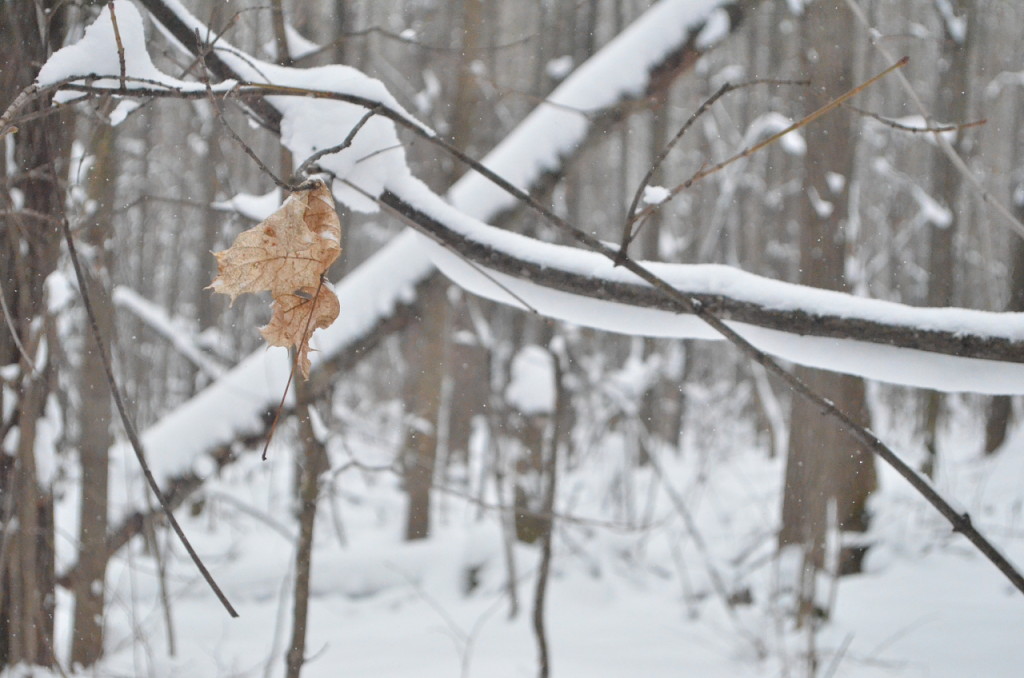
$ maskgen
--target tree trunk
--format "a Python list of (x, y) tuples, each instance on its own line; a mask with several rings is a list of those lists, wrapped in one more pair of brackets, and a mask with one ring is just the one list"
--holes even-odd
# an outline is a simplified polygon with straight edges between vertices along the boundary
[[(791, 430), (785, 479), (780, 546), (797, 545), (803, 549), (805, 570), (815, 571), (825, 567), (825, 543), (830, 511), (834, 509), (834, 522), (839, 530), (863, 531), (867, 525), (866, 501), (877, 484), (872, 454), (855, 444), (816, 408), (802, 399), (794, 399), (791, 415)], [(841, 109), (806, 129), (807, 147), (800, 239), (800, 283), (838, 290), (845, 289), (846, 230), (848, 211), (848, 178), (852, 175), (854, 154), (849, 113)], [(812, 83), (807, 103), (808, 110), (815, 109), (853, 85), (851, 15), (841, 3), (810, 3), (802, 18), (804, 74)], [(817, 392), (825, 396), (860, 423), (869, 424), (863, 382), (859, 379), (799, 367), (796, 374)], [(862, 552), (849, 551), (841, 556), (838, 572), (857, 571)], [(813, 590), (799, 602), (801, 617), (814, 610)]]
[[(985, 454), (991, 454), (1001, 447), (1005, 440), (1012, 416), (1012, 399), (1008, 396), (997, 396), (991, 400), (986, 425)], [(1024, 239), (1013, 235), (1011, 241), (1010, 297), (1006, 310), (1012, 312), (1024, 312)], [(1024, 183), (1017, 185), (1016, 191), (1015, 214), (1020, 218), (1024, 218)]]
[[(75, 580), (74, 589), (75, 602), (72, 638), (71, 663), (91, 667), (103, 653), (104, 584), (106, 567), (105, 548), (108, 513), (108, 476), (109, 450), (113, 442), (110, 428), (112, 409), (104, 367), (99, 351), (84, 331), (88, 348), (84, 352), (80, 378), (81, 405), (79, 414), (81, 481), (79, 541), (79, 562), (83, 564), (83, 575)], [(90, 292), (100, 332), (108, 344), (105, 350), (109, 351), (113, 335), (113, 310), (109, 302), (110, 277), (108, 243), (111, 237), (117, 172), (114, 128), (102, 124), (96, 131), (93, 146), (94, 162), (88, 181), (88, 193), (98, 206), (90, 224), (82, 232), (82, 240), (89, 245), (92, 253), (88, 283), (97, 293)]]
[(431, 494), (437, 450), (437, 427), (444, 363), (444, 330), (446, 326), (446, 281), (439, 278), (428, 283), (422, 294), (421, 312), (415, 323), (404, 332), (402, 339), (402, 348), (406, 369), (403, 397), (406, 406), (405, 441), (401, 460), (408, 502), (406, 526), (406, 538), (410, 540), (425, 538), (429, 535)]
[(329, 468), (326, 449), (317, 436), (313, 425), (309, 389), (304, 383), (296, 385), (297, 411), (302, 452), (302, 460), (295, 465), (298, 473), (299, 539), (296, 547), (295, 578), (293, 593), (293, 606), (292, 637), (286, 657), (286, 678), (299, 678), (305, 661), (314, 532), (319, 488), (319, 476)]
[[(934, 307), (953, 306), (955, 287), (955, 236), (959, 227), (961, 208), (961, 174), (937, 144), (933, 151), (935, 172), (934, 179), (936, 196), (948, 210), (951, 221), (947, 224), (930, 224), (929, 275), (927, 305)], [(946, 64), (946, 69), (940, 69), (938, 94), (934, 113), (940, 121), (954, 124), (967, 121), (969, 93), (970, 44), (975, 22), (967, 0), (956, 0), (954, 4), (957, 15), (968, 20), (967, 34), (958, 37), (950, 33), (949, 22), (942, 22), (944, 28), (941, 64)], [(937, 435), (941, 423), (942, 395), (934, 390), (925, 394), (923, 412), (925, 445), (928, 455), (922, 470), (931, 478), (934, 474), (937, 451)], [(963, 137), (971, 130), (962, 130), (959, 134), (955, 146), (959, 152), (963, 147)]]
[[(448, 340), (447, 353), (449, 360), (447, 399), (444, 418), (447, 425), (445, 462), (467, 460), (474, 416), (480, 414), (490, 395), (490, 353), (486, 347), (481, 346), (474, 336), (465, 296), (460, 301), (449, 306), (449, 325), (443, 334)], [(479, 127), (475, 119), (480, 94), (472, 68), (473, 61), (483, 57), (484, 9), (482, 0), (464, 0), (462, 4), (462, 50), (455, 87), (452, 133), (452, 143), (461, 150), (470, 151), (473, 145), (481, 141)], [(448, 178), (448, 186), (455, 180), (453, 176)]]
[[(662, 364), (651, 386), (644, 394), (640, 412), (642, 425), (652, 437), (674, 448), (678, 445), (682, 421), (682, 395), (681, 366), (678, 359), (683, 350), (675, 341), (668, 342), (644, 338), (644, 359), (660, 359)], [(667, 107), (668, 92), (661, 92), (654, 102), (652, 108), (650, 160), (657, 158), (671, 138), (672, 132), (668, 126), (669, 117)], [(661, 211), (653, 213), (645, 222), (637, 243), (639, 250), (632, 253), (642, 259), (661, 260), (660, 243), (664, 219)], [(660, 185), (662, 172), (658, 171), (652, 178), (652, 185)], [(641, 460), (645, 459), (647, 453), (642, 453)]]
[[(0, 331), (0, 366), (21, 365), (18, 375), (8, 394), (15, 401), (0, 403), (0, 412), (12, 413), (0, 425), (0, 641), (0, 668), (21, 663), (48, 666), (53, 664), (54, 560), (53, 499), (48, 477), (41, 477), (36, 453), (46, 454), (49, 463), (55, 463), (56, 449), (37, 449), (37, 435), (53, 386), (53, 369), (45, 343), (53, 339), (45, 301), (45, 280), (56, 267), (60, 247), (63, 198), (61, 179), (66, 167), (69, 121), (55, 114), (22, 124), (4, 140), (14, 160), (1, 169), (7, 187), (20, 191), (23, 201), (19, 205), (11, 193), (4, 192), (2, 209), (11, 213), (0, 222), (0, 256), (4, 299), (14, 327)], [(0, 5), (0, 58), (5, 67), (0, 72), (0, 92), (4, 101), (12, 101), (35, 77), (38, 66), (63, 40), (66, 16), (57, 0), (40, 0), (38, 7), (8, 2)], [(43, 103), (31, 105), (25, 114), (48, 107)], [(18, 346), (11, 332), (15, 333), (23, 347)], [(40, 22), (44, 10), (49, 20)]]

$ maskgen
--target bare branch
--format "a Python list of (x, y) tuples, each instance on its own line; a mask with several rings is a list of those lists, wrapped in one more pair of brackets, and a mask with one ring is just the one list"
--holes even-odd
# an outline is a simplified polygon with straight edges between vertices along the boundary
[[(699, 106), (659, 154), (639, 184), (626, 214), (622, 237), (620, 244), (620, 251), (624, 257), (627, 253), (629, 246), (636, 237), (643, 225), (641, 217), (636, 212), (645, 189), (658, 169), (666, 159), (671, 151), (679, 142), (694, 123), (709, 110), (712, 105), (725, 95), (733, 91), (746, 87), (759, 84), (770, 84), (781, 85), (785, 84), (802, 85), (808, 85), (807, 81), (756, 80), (737, 84), (726, 83)], [(634, 228), (634, 224), (638, 221), (642, 222)]]
[(956, 132), (965, 129), (986, 124), (987, 120), (985, 119), (964, 123), (949, 125), (941, 125), (920, 127), (903, 124), (870, 111), (865, 110), (851, 105), (846, 105), (845, 107), (863, 116), (871, 118), (885, 125), (897, 130), (912, 133), (930, 133), (934, 134), (941, 133)]
[(126, 65), (124, 45), (121, 36), (117, 19), (113, 0), (109, 0), (107, 4), (107, 8), (110, 14), (117, 51), (120, 74), (119, 82), (122, 89), (126, 89)]
[[(993, 197), (949, 142), (941, 133), (935, 133), (935, 139), (939, 147), (966, 180), (983, 203), (992, 206), (1004, 219), (1007, 225), (1019, 236), (1024, 238), (1024, 223), (1019, 219), (1003, 204)], [(903, 88), (914, 103), (915, 106), (928, 122), (932, 119), (930, 113), (904, 74), (900, 73), (898, 79)], [(879, 34), (868, 20), (857, 0), (844, 0), (851, 10), (868, 33), (873, 36)], [(891, 60), (890, 52), (878, 41), (872, 38), (871, 42), (884, 58)]]
[(129, 441), (150, 488), (158, 500), (169, 523), (201, 574), (229, 614), (234, 618), (239, 615), (216, 582), (194, 549), (174, 516), (173, 511), (160, 489), (147, 463), (141, 442), (127, 410), (114, 376), (110, 358), (99, 328), (87, 288), (84, 275), (67, 219), (62, 220), (63, 234), (73, 266), (79, 289), (90, 324), (91, 332), (103, 365), (111, 393)]
[(359, 132), (365, 125), (377, 112), (379, 107), (371, 107), (350, 131), (343, 141), (338, 144), (318, 151), (302, 162), (294, 172), (294, 176), (293, 181), (300, 181), (306, 172), (322, 157), (343, 151), (350, 146)]

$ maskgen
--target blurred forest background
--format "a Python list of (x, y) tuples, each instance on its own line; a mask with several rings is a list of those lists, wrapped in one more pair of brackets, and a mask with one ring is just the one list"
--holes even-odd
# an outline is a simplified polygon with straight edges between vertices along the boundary
[[(546, 563), (587, 549), (604, 523), (672, 532), (698, 563), (687, 606), (709, 597), (731, 612), (759, 601), (752, 560), (795, 546), (797, 567), (775, 609), (797, 629), (819, 629), (836, 603), (823, 581), (861, 572), (878, 539), (869, 502), (879, 485), (873, 459), (726, 342), (648, 339), (571, 327), (470, 296), (435, 273), (388, 314), (388, 326), (342, 360), (320, 363), (277, 429), (271, 451), (274, 481), (261, 480), (257, 458), (277, 403), (268, 403), (267, 427), (213, 450), (221, 490), (213, 490), (198, 471), (174, 479), (168, 491), (193, 532), (246, 515), (343, 545), (361, 529), (384, 531), (399, 541), (429, 540), (472, 517), (502, 533), (504, 549), (488, 580), (478, 565), (462, 567), (465, 596), (492, 582), (526, 618), (535, 602), (536, 548)], [(748, 0), (717, 3), (715, 33), (681, 27), (680, 60), (649, 83), (646, 93), (596, 117), (585, 144), (532, 190), (571, 223), (605, 240), (617, 242), (637, 185), (686, 120), (723, 84), (767, 80), (732, 91), (702, 114), (649, 182), (668, 187), (784, 127), (907, 55), (905, 75), (929, 115), (924, 117), (895, 76), (886, 78), (840, 109), (681, 193), (647, 223), (631, 251), (638, 259), (730, 265), (768, 277), (922, 306), (1024, 311), (1024, 244), (995, 202), (1024, 219), (1024, 6), (1014, 0)], [(129, 645), (110, 616), (118, 585), (108, 569), (132, 549), (157, 579), (176, 558), (180, 578), (161, 590), (160, 617), (173, 618), (175, 582), (194, 577), (152, 512), (122, 522), (114, 495), (145, 492), (114, 450), (123, 436), (57, 223), (65, 211), (94, 288), (95, 314), (138, 429), (145, 432), (264, 344), (256, 329), (267, 321), (266, 304), (211, 296), (216, 252), (254, 223), (251, 205), (276, 187), (225, 129), (226, 122), (282, 177), (303, 159), (289, 157), (274, 134), (248, 123), (241, 107), (226, 104), (222, 117), (208, 101), (147, 100), (114, 127), (115, 101), (96, 99), (20, 125), (5, 143), (0, 231), (3, 295), (24, 346), (0, 331), (0, 517), (0, 665), (91, 666)], [(382, 81), (409, 111), (474, 158), (483, 158), (569, 74), (655, 3), (642, 0), (517, 1), (364, 0), (191, 2), (183, 3), (229, 42), (263, 59), (297, 67), (347, 63)], [(889, 433), (912, 464), (942, 483), (945, 455), (999, 455), (1014, 422), (1011, 398), (941, 394), (796, 368), (806, 382), (874, 430)], [(0, 90), (5, 107), (30, 82), (51, 51), (76, 39), (106, 3), (13, 0), (0, 7)], [(754, 542), (704, 541), (688, 516), (702, 479), (742, 451), (765, 461), (774, 472)], [(343, 213), (343, 255), (328, 276), (340, 280), (407, 226), (386, 214)], [(412, 171), (442, 195), (467, 168), (424, 142), (404, 137)], [(297, 603), (279, 668), (298, 676), (305, 656), (305, 613)], [(560, 238), (523, 209), (504, 210), (489, 222), (545, 240)], [(162, 70), (178, 76), (190, 62), (154, 28), (148, 49)], [(945, 135), (987, 193), (966, 180), (927, 130), (948, 125)], [(373, 527), (353, 527), (335, 513), (381, 502)], [(797, 674), (819, 675), (822, 663), (809, 646), (800, 649)], [(560, 516), (591, 515), (583, 534), (560, 534)], [(666, 506), (681, 524), (656, 525)], [(27, 351), (37, 370), (20, 369)]]

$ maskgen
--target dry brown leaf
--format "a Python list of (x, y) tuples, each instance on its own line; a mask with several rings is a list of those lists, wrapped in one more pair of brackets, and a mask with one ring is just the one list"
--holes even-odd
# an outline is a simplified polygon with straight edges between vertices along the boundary
[(269, 290), (274, 297), (319, 284), (320, 278), (340, 253), (340, 222), (334, 208), (333, 197), (323, 182), (318, 182), (314, 189), (293, 192), (281, 208), (257, 226), (239, 234), (229, 249), (216, 253), (219, 274), (209, 286), (216, 292), (231, 295), (232, 304), (239, 294)]
[(229, 249), (215, 253), (218, 264), (218, 275), (209, 287), (216, 292), (229, 295), (233, 304), (239, 294), (270, 291), (274, 299), (272, 319), (261, 331), (265, 339), (273, 346), (294, 347), (297, 351), (297, 363), (306, 379), (309, 375), (309, 339), (315, 329), (328, 327), (339, 315), (339, 301), (327, 284), (321, 282), (327, 269), (340, 253), (340, 224), (329, 188), (322, 182), (318, 182), (312, 189), (293, 192), (279, 210), (255, 227), (239, 234)]
[(331, 325), (338, 316), (340, 311), (339, 299), (325, 282), (319, 288), (313, 287), (304, 288), (298, 292), (276, 296), (272, 304), (273, 314), (269, 323), (259, 331), (271, 346), (295, 347), (298, 352), (298, 364), (304, 377), (308, 379), (311, 364), (308, 355), (310, 350), (309, 339), (315, 329), (322, 329)]

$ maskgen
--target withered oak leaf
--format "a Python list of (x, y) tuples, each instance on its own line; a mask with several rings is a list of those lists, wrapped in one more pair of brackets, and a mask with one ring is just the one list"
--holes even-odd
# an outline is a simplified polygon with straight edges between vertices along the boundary
[(261, 332), (270, 345), (297, 348), (299, 366), (307, 379), (309, 374), (309, 339), (315, 329), (328, 327), (339, 315), (339, 299), (322, 279), (328, 268), (339, 257), (341, 228), (330, 190), (322, 181), (316, 181), (311, 188), (294, 191), (279, 209), (258, 225), (239, 234), (228, 249), (214, 253), (218, 264), (218, 275), (209, 286), (214, 292), (230, 295), (232, 304), (239, 294), (269, 291), (273, 297), (273, 317)]

